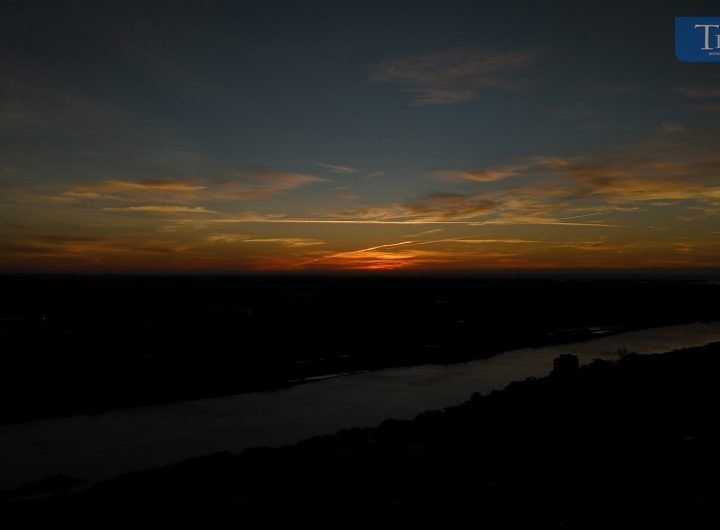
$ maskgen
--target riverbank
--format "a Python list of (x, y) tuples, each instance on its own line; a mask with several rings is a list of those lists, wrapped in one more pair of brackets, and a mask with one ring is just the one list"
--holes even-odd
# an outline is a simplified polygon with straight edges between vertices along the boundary
[(620, 350), (646, 354), (699, 346), (720, 341), (720, 322), (663, 327), (600, 337), (584, 342), (509, 351), (491, 358), (447, 365), (439, 364), (387, 369), (328, 379), (278, 390), (116, 410), (99, 414), (42, 420), (0, 427), (0, 491), (39, 480), (45, 476), (62, 474), (83, 480), (83, 486), (126, 473), (156, 468), (220, 451), (240, 452), (247, 448), (262, 446), (279, 447), (318, 435), (331, 434), (347, 428), (376, 426), (386, 419), (411, 419), (424, 410), (436, 410), (463, 402), (474, 392), (489, 393), (530, 377), (543, 377), (550, 373), (555, 358), (571, 351), (585, 364), (597, 359), (616, 360)]
[(0, 276), (0, 340), (5, 350), (0, 398), (0, 424), (19, 423), (37, 419), (99, 413), (111, 410), (278, 389), (339, 374), (432, 363), (449, 364), (490, 357), (514, 349), (572, 342), (638, 329), (720, 319), (720, 285), (707, 282), (662, 278), (583, 278), (377, 277), (128, 277)]
[(720, 460), (717, 456), (720, 445), (720, 342), (659, 355), (627, 355), (617, 361), (596, 361), (579, 369), (569, 357), (548, 377), (511, 384), (505, 390), (482, 396), (478, 394), (462, 405), (422, 414), (412, 421), (388, 421), (376, 428), (346, 430), (334, 436), (317, 437), (286, 448), (246, 450), (242, 455), (218, 454), (153, 471), (132, 474), (98, 484), (83, 494), (61, 494), (39, 501), (19, 501), (4, 505), (5, 516), (45, 522), (71, 521), (75, 524), (108, 518), (159, 523), (234, 524), (291, 523), (300, 519), (315, 518), (351, 526), (377, 522), (454, 524), (469, 518), (492, 528), (555, 528), (662, 527), (689, 528), (720, 523)]

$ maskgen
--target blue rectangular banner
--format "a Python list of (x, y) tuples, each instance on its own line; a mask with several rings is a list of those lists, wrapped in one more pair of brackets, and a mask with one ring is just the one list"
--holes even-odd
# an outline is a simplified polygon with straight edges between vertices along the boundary
[(675, 17), (675, 52), (678, 59), (685, 62), (720, 62), (720, 17)]

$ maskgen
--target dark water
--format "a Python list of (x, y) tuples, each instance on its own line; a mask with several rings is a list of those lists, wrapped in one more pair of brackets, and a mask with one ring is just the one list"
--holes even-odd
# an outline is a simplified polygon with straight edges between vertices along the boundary
[(280, 445), (318, 434), (331, 433), (344, 428), (374, 425), (388, 418), (411, 418), (422, 411), (458, 404), (477, 391), (484, 393), (503, 388), (510, 382), (548, 373), (554, 358), (563, 353), (575, 353), (584, 363), (596, 358), (616, 358), (620, 348), (641, 353), (654, 353), (720, 341), (720, 321), (657, 328), (603, 337), (584, 342), (510, 351), (488, 359), (450, 365), (430, 365), (389, 369), (327, 379), (280, 390), (112, 411), (96, 415), (52, 419), (0, 427), (0, 489), (41, 478), (46, 474), (62, 473), (84, 479), (95, 480), (126, 472), (155, 467), (218, 451), (239, 451), (246, 447), (261, 445)]

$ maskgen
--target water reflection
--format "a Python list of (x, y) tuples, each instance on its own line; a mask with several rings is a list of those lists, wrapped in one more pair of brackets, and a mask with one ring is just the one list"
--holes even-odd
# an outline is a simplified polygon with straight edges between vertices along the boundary
[(596, 358), (614, 358), (620, 348), (641, 353), (652, 353), (720, 341), (720, 322), (659, 328), (597, 338), (591, 341), (507, 352), (490, 359), (445, 366), (435, 365), (390, 369), (322, 380), (282, 390), (107, 412), (100, 415), (53, 419), (0, 427), (0, 489), (41, 478), (45, 474), (63, 473), (86, 479), (98, 479), (126, 472), (169, 464), (179, 460), (225, 450), (238, 451), (248, 446), (285, 444), (313, 435), (333, 432), (346, 427), (374, 425), (387, 418), (411, 418), (421, 411), (457, 404), (476, 391), (485, 393), (502, 388), (510, 382), (548, 373), (554, 358), (563, 353), (575, 353), (584, 363)]

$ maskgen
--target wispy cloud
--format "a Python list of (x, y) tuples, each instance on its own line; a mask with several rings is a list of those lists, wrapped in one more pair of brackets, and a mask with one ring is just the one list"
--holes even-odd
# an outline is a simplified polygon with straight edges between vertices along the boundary
[(372, 66), (370, 70), (370, 80), (377, 82), (389, 82), (402, 85), (415, 95), (412, 103), (416, 105), (445, 105), (466, 102), (477, 98), (481, 89), (490, 87), (505, 90), (518, 88), (518, 83), (509, 74), (525, 66), (537, 56), (534, 52), (526, 51), (487, 52), (475, 49), (464, 48), (450, 50), (385, 62)]
[[(579, 191), (556, 186), (522, 186), (479, 193), (456, 193), (436, 192), (423, 195), (400, 203), (378, 206), (366, 205), (348, 209), (326, 209), (314, 211), (309, 217), (291, 217), (281, 214), (261, 214), (246, 212), (200, 221), (205, 224), (248, 223), (289, 224), (386, 225), (451, 225), (480, 226), (494, 224), (513, 225), (602, 226), (608, 227), (616, 225), (596, 220), (589, 222), (579, 222), (566, 217), (558, 217), (557, 212), (568, 209), (568, 201)], [(593, 212), (617, 211), (617, 207), (608, 208), (596, 207)], [(194, 219), (168, 219), (169, 222), (199, 222)], [(582, 210), (576, 217), (584, 217), (587, 212)]]
[(357, 199), (357, 196), (347, 191), (337, 191), (333, 193), (335, 197), (342, 200), (349, 201)]
[(615, 226), (601, 221), (580, 222), (557, 219), (557, 212), (567, 207), (567, 203), (575, 192), (556, 186), (539, 186), (517, 186), (512, 188), (478, 193), (453, 193), (435, 192), (409, 200), (404, 203), (385, 206), (365, 206), (353, 209), (317, 212), (330, 222), (343, 222), (361, 224), (423, 224), (479, 226), (493, 224), (591, 226)]
[(241, 215), (199, 221), (195, 219), (165, 219), (170, 223), (188, 223), (208, 225), (215, 224), (274, 224), (359, 225), (448, 225), (469, 226), (500, 225), (546, 225), (600, 227), (617, 227), (618, 225), (599, 222), (588, 223), (572, 222), (565, 222), (549, 218), (545, 219), (529, 217), (525, 219), (519, 218), (512, 218), (488, 220), (447, 221), (431, 219), (399, 219), (395, 220), (369, 219), (337, 219), (317, 217), (308, 217), (302, 218), (275, 216), (277, 217), (256, 217)]
[[(542, 243), (538, 241), (515, 239), (479, 239), (463, 237), (429, 240), (411, 240), (382, 244), (364, 248), (347, 251), (331, 253), (298, 263), (296, 267), (311, 267), (322, 263), (343, 268), (382, 269), (392, 269), (431, 263), (437, 265), (443, 263), (447, 264), (469, 257), (477, 257), (476, 254), (449, 249), (429, 250), (407, 249), (407, 247), (429, 246), (443, 244), (478, 245), (493, 245)], [(514, 256), (519, 255), (523, 252), (493, 252), (483, 251), (484, 258), (492, 258)]]
[(64, 258), (69, 257), (93, 259), (95, 257), (109, 257), (123, 255), (169, 253), (176, 253), (184, 251), (187, 247), (174, 242), (141, 238), (115, 237), (65, 236), (59, 235), (30, 236), (10, 247), (3, 248), (13, 254), (30, 254), (37, 257), (56, 258)]
[(665, 122), (661, 122), (661, 131), (665, 133), (682, 133), (687, 131), (687, 127), (681, 124), (677, 123)]
[(293, 248), (298, 247), (303, 247), (321, 245), (325, 244), (325, 242), (321, 240), (309, 238), (252, 238), (241, 242), (246, 243), (265, 243), (280, 244), (280, 245)]
[(209, 214), (218, 213), (203, 207), (194, 207), (170, 205), (145, 205), (141, 206), (115, 207), (109, 207), (103, 208), (104, 211), (127, 212), (136, 212), (159, 213), (165, 214), (168, 213), (186, 213)]
[(331, 173), (342, 174), (348, 174), (359, 173), (361, 170), (347, 166), (337, 165), (317, 161), (313, 161), (314, 164), (329, 170)]
[(440, 233), (444, 231), (444, 229), (440, 228), (436, 228), (438, 229), (431, 229), (423, 231), (418, 233), (412, 234), (410, 234), (404, 237), (420, 237), (433, 234)]
[(340, 175), (357, 175), (366, 178), (372, 178), (386, 175), (384, 170), (376, 170), (365, 173), (365, 170), (345, 165), (339, 165), (316, 161), (313, 161), (314, 164), (325, 169), (330, 173)]
[(522, 239), (483, 239), (461, 238), (452, 238), (441, 241), (446, 242), (450, 242), (460, 244), (482, 245), (495, 244), (509, 244), (513, 245), (516, 244), (543, 243), (543, 241)]
[(465, 258), (470, 258), (472, 254), (463, 254), (438, 250), (410, 249), (382, 249), (348, 252), (333, 256), (326, 259), (297, 264), (294, 268), (326, 268), (344, 270), (390, 270), (427, 267), (434, 268), (444, 268)]
[(694, 104), (686, 105), (688, 109), (706, 112), (716, 112), (720, 111), (720, 104), (716, 103), (707, 103), (703, 104)]
[(720, 98), (720, 86), (699, 86), (680, 86), (676, 88), (676, 91), (689, 98)]
[(548, 169), (553, 174), (568, 177), (575, 181), (576, 187), (574, 192), (577, 197), (597, 197), (613, 203), (628, 203), (644, 201), (683, 200), (715, 201), (720, 198), (720, 156), (709, 152), (699, 153), (691, 146), (677, 143), (671, 144), (661, 144), (644, 148), (637, 147), (618, 152), (592, 155), (570, 161), (566, 165)]
[(249, 179), (238, 182), (229, 182), (218, 188), (215, 198), (230, 198), (238, 200), (246, 200), (264, 198), (282, 192), (302, 187), (311, 184), (327, 181), (327, 179), (313, 175), (285, 171), (269, 168), (258, 167), (248, 170)]
[(511, 175), (527, 177), (512, 185), (470, 193), (435, 192), (401, 202), (387, 205), (364, 205), (353, 209), (316, 211), (312, 217), (277, 220), (272, 222), (375, 224), (451, 224), (471, 226), (498, 225), (530, 225), (594, 227), (621, 227), (604, 216), (659, 206), (662, 202), (693, 201), (714, 216), (720, 205), (720, 154), (708, 146), (714, 136), (709, 130), (695, 130), (678, 124), (666, 123), (664, 128), (669, 134), (659, 135), (647, 142), (583, 155), (526, 157), (505, 166), (470, 171), (444, 170), (437, 172), (441, 176), (467, 181), (490, 182), (503, 180)]
[(366, 178), (373, 178), (383, 176), (385, 175), (385, 171), (383, 170), (376, 170), (378, 171), (374, 171), (366, 175), (363, 176)]
[(325, 241), (311, 238), (263, 238), (240, 234), (214, 234), (207, 237), (207, 242), (218, 243), (240, 243), (244, 244), (251, 243), (256, 243), (275, 244), (290, 248), (295, 248), (321, 245), (325, 244)]
[(408, 202), (404, 206), (408, 214), (416, 217), (453, 220), (477, 218), (479, 216), (486, 215), (498, 207), (497, 203), (480, 195), (474, 194), (468, 195), (464, 194), (435, 192)]
[(495, 168), (491, 168), (476, 170), (466, 170), (444, 169), (433, 171), (433, 175), (451, 180), (466, 181), (491, 182), (505, 179), (518, 173), (525, 166), (515, 166), (517, 167)]
[[(545, 215), (552, 209), (577, 206), (584, 200), (599, 200), (613, 208), (644, 202), (691, 200), (711, 203), (720, 201), (720, 153), (711, 147), (714, 132), (709, 130), (694, 130), (678, 123), (663, 123), (661, 129), (665, 134), (643, 144), (631, 145), (618, 149), (565, 157), (545, 156), (521, 159), (506, 172), (514, 175), (547, 179), (565, 179), (560, 183), (549, 185), (537, 181), (472, 195), (476, 198), (454, 199), (459, 204), (475, 201), (480, 197), (496, 206), (496, 210), (516, 214), (527, 213)], [(492, 176), (496, 170), (491, 168), (486, 171)]]
[(463, 224), (465, 220), (477, 218), (487, 214), (495, 208), (494, 204), (478, 195), (469, 195), (437, 192), (425, 195), (409, 200), (404, 203), (379, 206), (361, 206), (354, 208), (341, 210), (337, 209), (327, 209), (314, 211), (314, 218), (306, 218), (307, 221), (317, 220), (321, 222), (364, 224)]
[[(388, 254), (381, 254), (376, 251), (388, 248), (400, 247), (418, 243), (416, 241), (411, 240), (385, 244), (349, 251), (332, 253), (321, 257), (301, 262), (296, 266), (301, 267), (322, 262), (326, 262), (330, 260), (345, 259), (353, 259), (360, 258), (364, 260), (367, 258), (366, 254), (372, 253), (376, 258)], [(391, 256), (396, 256), (395, 254), (391, 254)]]
[(151, 180), (141, 181), (108, 180), (103, 182), (77, 185), (62, 193), (63, 197), (74, 199), (102, 199), (119, 200), (137, 197), (170, 197), (189, 198), (199, 195), (202, 191), (206, 190), (206, 186), (195, 182), (188, 181)]
[[(219, 182), (208, 179), (180, 180), (147, 180), (141, 181), (119, 180), (109, 180), (102, 182), (77, 185), (64, 191), (61, 197), (74, 200), (137, 201), (178, 202), (185, 203), (197, 201), (259, 200), (315, 183), (327, 181), (327, 179), (314, 175), (290, 172), (270, 168), (254, 167), (239, 172), (235, 179), (227, 179)], [(138, 207), (133, 206), (136, 212)], [(127, 211), (132, 211), (129, 206)]]
[(409, 240), (383, 244), (340, 252), (333, 252), (296, 263), (295, 268), (389, 269), (427, 267), (438, 268), (551, 268), (571, 264), (575, 267), (602, 268), (618, 268), (638, 266), (692, 266), (717, 264), (717, 245), (707, 241), (629, 240), (609, 240), (606, 236), (575, 240), (538, 240), (505, 238), (489, 239), (461, 236), (462, 237), (431, 240)]
[(138, 182), (118, 181), (110, 181), (107, 186), (119, 189), (159, 190), (163, 191), (184, 192), (196, 192), (207, 188), (206, 186), (189, 182), (160, 180), (146, 180)]

